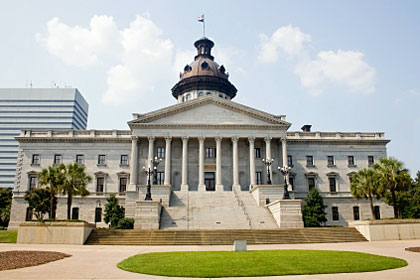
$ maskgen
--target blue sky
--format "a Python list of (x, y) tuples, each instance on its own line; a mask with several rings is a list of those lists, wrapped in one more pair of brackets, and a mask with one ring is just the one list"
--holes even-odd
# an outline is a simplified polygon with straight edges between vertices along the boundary
[(234, 101), (275, 114), (287, 114), (287, 120), (293, 123), (291, 130), (299, 130), (303, 124), (312, 124), (315, 131), (360, 131), (385, 132), (386, 137), (392, 140), (388, 147), (388, 154), (402, 160), (413, 174), (420, 169), (418, 142), (420, 135), (420, 69), (420, 1), (173, 1), (17, 1), (0, 1), (0, 32), (2, 36), (0, 78), (0, 87), (25, 87), (31, 80), (34, 87), (51, 87), (55, 82), (59, 87), (70, 86), (78, 88), (90, 104), (89, 128), (102, 129), (128, 129), (126, 123), (134, 112), (143, 113), (176, 103), (169, 90), (178, 80), (178, 74), (184, 65), (192, 61), (194, 53), (193, 42), (203, 35), (196, 17), (204, 13), (206, 18), (206, 35), (216, 42), (214, 50), (216, 61), (226, 66), (231, 81), (239, 90)]

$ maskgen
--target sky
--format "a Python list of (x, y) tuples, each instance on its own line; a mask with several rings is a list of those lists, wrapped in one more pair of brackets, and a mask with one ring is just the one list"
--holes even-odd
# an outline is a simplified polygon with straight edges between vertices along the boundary
[(292, 124), (291, 131), (299, 130), (303, 124), (311, 124), (313, 131), (370, 132), (383, 132), (391, 142), (387, 145), (388, 154), (404, 162), (413, 175), (420, 169), (419, 141), (420, 137), (420, 1), (359, 0), (345, 1), (218, 1), (108, 1), (82, 0), (62, 1), (8, 1), (0, 0), (0, 88), (24, 88), (32, 84), (33, 88), (77, 87), (89, 103), (88, 129), (128, 129), (127, 123), (132, 117), (132, 113), (144, 113), (177, 103), (171, 94), (171, 88), (179, 81), (179, 72), (192, 61), (196, 51), (192, 44), (203, 35), (202, 24), (197, 21), (198, 16), (205, 14), (206, 36), (215, 42), (213, 53), (217, 62), (225, 66), (230, 75), (229, 80), (239, 89), (234, 101), (276, 115), (285, 114)]

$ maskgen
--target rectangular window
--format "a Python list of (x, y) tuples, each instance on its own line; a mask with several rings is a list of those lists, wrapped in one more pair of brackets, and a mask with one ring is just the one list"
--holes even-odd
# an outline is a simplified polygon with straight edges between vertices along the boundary
[(204, 176), (205, 180), (206, 191), (215, 191), (215, 173), (213, 172), (205, 172)]
[(329, 184), (330, 192), (335, 193), (336, 191), (336, 178), (334, 177), (330, 177), (328, 178), (329, 180)]
[(353, 209), (353, 216), (354, 220), (360, 220), (360, 210), (358, 206), (354, 206)]
[(289, 179), (289, 183), (291, 187), (292, 191), (294, 191), (294, 177), (290, 176)]
[(157, 157), (160, 158), (165, 158), (165, 148), (163, 147), (158, 147), (157, 150)]
[(206, 158), (209, 159), (215, 158), (216, 156), (216, 148), (206, 148), (205, 150), (206, 154)]
[(61, 164), (62, 162), (62, 155), (60, 154), (55, 154), (54, 157), (54, 164)]
[(374, 206), (374, 209), (375, 219), (379, 220), (381, 218), (380, 211), (380, 207), (378, 206)]
[(121, 155), (120, 161), (120, 165), (122, 165), (127, 166), (128, 164), (128, 155)]
[(106, 178), (102, 177), (98, 177), (97, 179), (97, 183), (96, 192), (100, 193), (104, 192), (104, 179)]
[(119, 180), (119, 191), (120, 193), (124, 193), (126, 190), (128, 179), (127, 177), (120, 177)]
[(308, 177), (308, 187), (309, 191), (313, 188), (315, 187), (315, 178), (313, 177)]
[(262, 172), (256, 172), (256, 183), (257, 185), (261, 185), (262, 183)]
[(80, 155), (76, 155), (76, 163), (80, 164), (84, 164), (84, 155), (78, 154)]
[(332, 217), (333, 221), (338, 221), (339, 219), (339, 214), (338, 207), (333, 206), (332, 209)]
[(164, 172), (157, 172), (156, 175), (157, 185), (163, 185), (164, 183)]
[(287, 157), (287, 161), (288, 167), (293, 167), (293, 160), (291, 155), (288, 155)]
[(314, 166), (313, 156), (306, 156), (307, 164), (308, 167), (310, 167)]
[(32, 157), (32, 164), (35, 165), (39, 165), (40, 163), (40, 155), (38, 154), (33, 154)]
[(102, 218), (102, 208), (97, 207), (96, 209), (95, 207), (95, 223), (97, 222), (101, 222)]
[(374, 157), (372, 156), (368, 156), (368, 165), (371, 166), (374, 164)]
[(105, 165), (106, 156), (104, 155), (99, 155), (98, 158), (98, 165)]
[(348, 156), (348, 166), (355, 166), (354, 160), (354, 156)]
[(327, 165), (330, 166), (334, 166), (335, 165), (334, 162), (334, 157), (332, 156), (327, 156)]
[(79, 208), (77, 207), (73, 207), (72, 210), (72, 219), (74, 220), (78, 220), (79, 218)]
[(254, 148), (254, 152), (255, 158), (261, 158), (261, 152), (260, 148)]
[(29, 178), (29, 190), (31, 190), (37, 187), (37, 176), (35, 175), (30, 175)]

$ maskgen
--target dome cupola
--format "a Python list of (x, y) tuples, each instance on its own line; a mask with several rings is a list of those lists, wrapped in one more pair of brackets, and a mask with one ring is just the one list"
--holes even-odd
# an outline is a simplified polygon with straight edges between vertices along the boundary
[(205, 36), (195, 42), (194, 45), (198, 51), (192, 63), (186, 65), (180, 75), (180, 80), (172, 89), (172, 95), (177, 99), (179, 103), (183, 102), (203, 96), (211, 95), (230, 100), (236, 96), (237, 89), (228, 80), (229, 75), (223, 65), (218, 65), (211, 54), (211, 50), (215, 44)]

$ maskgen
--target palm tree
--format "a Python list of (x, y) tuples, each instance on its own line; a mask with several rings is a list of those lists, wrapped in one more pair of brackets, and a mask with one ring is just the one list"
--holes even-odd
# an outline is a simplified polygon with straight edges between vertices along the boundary
[(394, 212), (394, 218), (402, 218), (402, 211), (400, 211), (400, 206), (398, 202), (400, 194), (403, 192), (407, 191), (410, 186), (411, 182), (411, 178), (407, 169), (405, 169), (403, 163), (394, 158), (390, 157), (388, 158), (381, 158), (379, 162), (375, 164), (373, 168), (378, 175), (378, 182), (382, 193), (387, 201), (393, 206)]
[(85, 187), (91, 182), (92, 178), (85, 173), (85, 166), (77, 163), (70, 164), (65, 167), (65, 180), (63, 185), (61, 186), (60, 190), (65, 196), (67, 193), (67, 219), (70, 219), (70, 217), (73, 195), (79, 195), (84, 196), (89, 195), (89, 191)]
[(374, 170), (370, 169), (362, 169), (353, 175), (350, 186), (352, 195), (357, 199), (365, 198), (369, 200), (372, 217), (376, 219), (373, 203), (373, 198), (380, 198), (380, 194), (379, 189), (377, 185), (377, 176)]
[(50, 206), (49, 217), (54, 219), (56, 215), (56, 199), (57, 201), (56, 195), (61, 187), (64, 181), (64, 173), (65, 167), (64, 163), (59, 165), (52, 165), (47, 168), (45, 168), (38, 174), (39, 184), (42, 186), (46, 186), (50, 193)]

